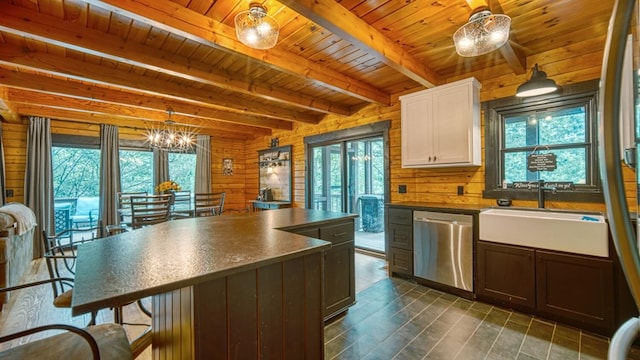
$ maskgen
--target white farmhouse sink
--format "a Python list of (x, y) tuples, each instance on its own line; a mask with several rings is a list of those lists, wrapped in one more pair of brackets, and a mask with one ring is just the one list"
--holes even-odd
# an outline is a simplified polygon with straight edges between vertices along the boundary
[(595, 256), (608, 257), (608, 226), (603, 216), (599, 215), (564, 212), (526, 210), (516, 209), (488, 209), (480, 212), (479, 219), (479, 236), (480, 240), (532, 247)]

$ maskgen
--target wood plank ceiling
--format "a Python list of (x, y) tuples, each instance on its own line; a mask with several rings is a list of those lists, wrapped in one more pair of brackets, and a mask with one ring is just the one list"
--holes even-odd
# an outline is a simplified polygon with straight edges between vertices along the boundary
[(236, 14), (248, 8), (250, 1), (243, 0), (0, 0), (0, 115), (4, 121), (15, 122), (25, 115), (133, 126), (165, 120), (170, 109), (176, 122), (206, 128), (221, 136), (244, 138), (270, 134), (273, 129), (292, 129), (295, 122), (316, 123), (329, 113), (347, 117), (368, 104), (390, 105), (392, 95), (422, 86), (430, 87), (470, 71), (476, 76), (490, 68), (492, 75), (524, 74), (533, 64), (526, 64), (525, 57), (605, 35), (612, 6), (610, 1), (582, 0), (496, 0), (488, 3), (494, 12), (508, 14), (512, 19), (510, 44), (499, 51), (474, 58), (461, 58), (455, 52), (451, 37), (457, 28), (467, 22), (471, 9), (465, 0), (436, 1), (430, 0), (303, 0), (261, 1), (280, 24), (280, 35), (277, 46), (266, 51), (248, 48), (236, 39), (233, 21)]

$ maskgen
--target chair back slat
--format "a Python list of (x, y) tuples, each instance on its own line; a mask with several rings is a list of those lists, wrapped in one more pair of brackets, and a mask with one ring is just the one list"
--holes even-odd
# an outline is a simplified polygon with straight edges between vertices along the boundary
[(162, 194), (160, 195), (134, 196), (130, 196), (131, 220), (131, 228), (136, 229), (145, 226), (161, 223), (169, 220), (172, 198), (173, 194)]
[(195, 203), (194, 216), (210, 216), (221, 215), (224, 210), (224, 205), (226, 194), (225, 192), (220, 192), (216, 193), (195, 193)]
[(131, 206), (131, 196), (147, 196), (149, 192), (143, 191), (141, 192), (118, 192), (118, 208), (119, 218), (120, 224), (130, 226), (131, 220), (131, 216), (130, 212)]

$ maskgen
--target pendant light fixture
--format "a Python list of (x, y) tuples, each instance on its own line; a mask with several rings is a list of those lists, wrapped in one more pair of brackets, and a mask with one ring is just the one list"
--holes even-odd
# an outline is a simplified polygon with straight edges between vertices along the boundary
[(164, 121), (164, 125), (162, 128), (150, 129), (145, 133), (146, 140), (152, 149), (158, 149), (173, 152), (187, 152), (192, 151), (195, 144), (194, 137), (194, 133), (184, 128), (176, 128), (176, 122), (171, 119), (172, 110), (167, 110), (168, 118)]
[(535, 64), (532, 70), (532, 74), (530, 79), (518, 87), (516, 93), (516, 97), (528, 97), (546, 94), (556, 91), (558, 87), (553, 79), (548, 79), (546, 73), (538, 69), (538, 64)]
[[(467, 23), (461, 27), (454, 33), (453, 37), (456, 50), (459, 55), (465, 57), (470, 57), (482, 55), (498, 49), (508, 41), (511, 21), (509, 16), (502, 14), (493, 14), (483, 1), (468, 1), (469, 5), (472, 6), (473, 11)], [(474, 3), (482, 3), (476, 9)]]
[(279, 33), (279, 26), (276, 20), (271, 16), (267, 14), (267, 9), (262, 5), (258, 3), (251, 3), (249, 9), (238, 13), (235, 18), (235, 27), (238, 40), (249, 47), (257, 49), (269, 49), (276, 45)]

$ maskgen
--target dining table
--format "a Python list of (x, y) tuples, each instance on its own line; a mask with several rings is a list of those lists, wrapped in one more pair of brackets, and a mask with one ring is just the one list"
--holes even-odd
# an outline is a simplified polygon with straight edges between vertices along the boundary
[(72, 313), (77, 315), (128, 304), (145, 297), (152, 297), (152, 338), (153, 358), (207, 359), (212, 358), (293, 358), (322, 359), (324, 355), (323, 292), (323, 252), (331, 246), (330, 242), (294, 233), (296, 228), (354, 219), (358, 215), (297, 208), (291, 208), (232, 216), (199, 217), (170, 221), (111, 236), (78, 246)]

